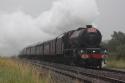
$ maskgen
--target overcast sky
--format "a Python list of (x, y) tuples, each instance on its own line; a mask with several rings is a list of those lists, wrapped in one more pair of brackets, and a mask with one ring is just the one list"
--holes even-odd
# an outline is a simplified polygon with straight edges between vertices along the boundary
[(97, 22), (96, 22), (100, 29), (101, 29), (102, 33), (103, 33), (104, 39), (108, 39), (110, 34), (112, 34), (113, 31), (121, 31), (125, 32), (125, 8), (124, 10), (125, 6), (125, 0), (97, 0), (98, 5), (100, 13), (100, 16), (98, 17)]
[[(34, 25), (34, 20), (38, 20), (37, 22), (39, 23), (43, 17), (45, 15), (45, 19), (46, 17), (46, 15), (44, 14), (49, 13), (47, 12), (46, 12), (43, 14), (42, 15), (43, 12), (51, 9), (52, 7), (52, 3), (56, 0), (0, 0), (0, 30), (1, 28), (0, 35), (0, 53), (5, 51), (8, 50), (8, 54), (10, 53), (11, 55), (12, 50), (9, 49), (16, 49), (12, 51), (14, 52), (19, 51), (24, 46), (28, 44), (28, 42), (34, 42), (41, 41), (42, 36), (38, 36), (41, 35), (45, 36), (45, 34), (43, 35), (44, 32), (40, 32), (40, 30), (36, 28), (35, 29), (36, 25)], [(97, 1), (97, 5), (99, 9), (100, 14), (95, 21), (95, 24), (100, 31), (101, 31), (103, 36), (103, 40), (105, 40), (110, 39), (110, 35), (114, 32), (112, 31), (121, 31), (125, 32), (125, 8), (125, 0), (95, 0)], [(22, 35), (17, 36), (17, 34), (20, 34), (23, 33), (23, 37)], [(43, 23), (44, 21), (40, 22)], [(18, 25), (21, 24), (21, 26)], [(46, 36), (48, 36), (47, 33)], [(44, 41), (46, 39), (45, 37)], [(28, 33), (30, 34), (27, 34)], [(20, 36), (22, 37), (19, 37)], [(30, 39), (27, 39), (28, 38)], [(23, 44), (24, 43), (26, 44)]]
[[(121, 30), (121, 31), (125, 32), (125, 8), (124, 10), (125, 6), (125, 0), (96, 0), (97, 2), (98, 8), (99, 6), (100, 15), (97, 19), (95, 23), (99, 26), (98, 27), (101, 31), (104, 37), (104, 39), (106, 39), (110, 38), (109, 34), (110, 36), (114, 30), (117, 31)], [(52, 2), (55, 0), (0, 0), (0, 12), (9, 12), (7, 13), (13, 12), (19, 10), (24, 11), (24, 12), (32, 15), (33, 16), (37, 16), (41, 14), (41, 12), (45, 11), (51, 8), (52, 4)]]

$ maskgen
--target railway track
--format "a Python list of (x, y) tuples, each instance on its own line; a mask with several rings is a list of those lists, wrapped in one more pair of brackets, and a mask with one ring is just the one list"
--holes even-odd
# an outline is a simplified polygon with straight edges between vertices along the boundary
[(71, 66), (60, 64), (47, 62), (35, 60), (29, 60), (28, 58), (28, 61), (26, 60), (23, 61), (30, 62), (30, 64), (34, 65), (40, 68), (44, 68), (55, 72), (69, 77), (75, 79), (77, 79), (84, 82), (85, 83), (125, 83), (125, 72), (123, 71), (116, 70), (106, 69), (99, 70), (95, 69), (84, 68), (73, 66)]

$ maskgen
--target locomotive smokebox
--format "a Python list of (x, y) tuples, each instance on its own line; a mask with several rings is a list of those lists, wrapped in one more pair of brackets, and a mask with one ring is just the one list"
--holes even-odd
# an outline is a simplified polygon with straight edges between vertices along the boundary
[(72, 32), (73, 33), (69, 35), (69, 42), (72, 48), (76, 48), (77, 47), (81, 48), (82, 47), (90, 48), (93, 47), (91, 48), (98, 47), (99, 46), (101, 42), (102, 36), (99, 30), (95, 28), (91, 25), (87, 25), (86, 28), (80, 28)]

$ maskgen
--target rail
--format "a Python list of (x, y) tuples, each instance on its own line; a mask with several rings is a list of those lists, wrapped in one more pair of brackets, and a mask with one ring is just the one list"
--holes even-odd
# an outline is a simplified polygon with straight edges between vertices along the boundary
[(53, 63), (41, 61), (35, 60), (31, 60), (27, 59), (29, 60), (23, 60), (26, 62), (31, 62), (29, 63), (38, 67), (47, 69), (63, 75), (70, 77), (74, 79), (79, 79), (77, 80), (84, 81), (86, 83), (125, 83), (125, 72), (123, 71), (114, 70), (108, 69), (101, 69), (103, 70), (96, 69), (92, 69), (80, 67), (74, 66), (70, 66), (62, 64)]

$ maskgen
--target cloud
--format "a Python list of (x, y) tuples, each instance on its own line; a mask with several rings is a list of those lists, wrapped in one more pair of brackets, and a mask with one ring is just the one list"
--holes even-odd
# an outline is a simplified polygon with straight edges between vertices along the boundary
[(43, 32), (38, 28), (36, 27), (35, 23), (35, 19), (31, 16), (26, 14), (21, 11), (18, 11), (10, 14), (6, 14), (0, 15), (0, 30), (1, 28), (0, 33), (0, 53), (4, 55), (15, 54), (17, 54), (19, 51), (20, 50), (24, 47), (32, 43), (38, 41), (36, 42), (46, 40), (51, 35), (46, 34), (48, 33)]
[[(92, 23), (95, 19), (99, 13), (98, 10), (95, 0), (62, 0), (54, 2), (52, 8), (49, 10), (45, 12), (40, 15), (37, 22), (40, 27), (44, 27), (41, 29), (44, 30), (46, 32), (54, 34), (58, 34), (62, 33), (69, 30), (79, 28), (77, 27), (81, 26), (79, 27), (84, 26), (88, 24), (92, 24)], [(47, 30), (50, 29), (52, 30)], [(56, 33), (55, 32), (56, 30)]]
[(31, 44), (35, 42), (41, 42), (46, 40), (51, 39), (64, 32), (69, 30), (78, 28), (79, 27), (84, 26), (88, 24), (92, 24), (99, 12), (98, 11), (95, 0), (62, 0), (58, 1), (54, 1), (53, 5), (50, 10), (46, 11), (41, 13), (41, 15), (37, 17), (33, 17), (30, 15), (22, 11), (16, 11), (12, 13), (0, 13), (0, 53), (3, 55), (11, 55), (18, 54), (20, 50), (26, 46)]

